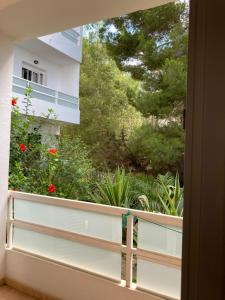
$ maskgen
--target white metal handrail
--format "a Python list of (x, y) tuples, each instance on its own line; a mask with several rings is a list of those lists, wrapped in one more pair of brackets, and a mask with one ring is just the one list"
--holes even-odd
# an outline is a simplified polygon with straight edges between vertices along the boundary
[[(7, 227), (7, 247), (14, 250), (12, 241), (13, 227), (14, 226), (32, 231), (77, 242), (98, 248), (109, 250), (113, 252), (119, 252), (126, 255), (126, 271), (125, 269), (126, 286), (129, 287), (133, 286), (133, 258), (135, 254), (140, 259), (179, 269), (181, 268), (181, 258), (169, 255), (133, 247), (134, 217), (146, 220), (155, 224), (174, 227), (182, 229), (182, 218), (147, 212), (124, 208), (97, 204), (86, 202), (52, 197), (25, 193), (14, 191), (9, 191), (9, 209)], [(80, 210), (90, 212), (98, 213), (106, 215), (120, 216), (127, 215), (127, 220), (126, 245), (117, 242), (107, 241), (103, 239), (72, 232), (48, 226), (15, 219), (13, 211), (14, 202), (18, 200), (23, 200), (65, 208)], [(121, 224), (121, 231), (122, 229), (122, 222)]]
[(74, 29), (69, 29), (60, 33), (62, 34), (62, 35), (69, 40), (78, 45), (80, 40), (80, 34)]
[[(48, 97), (56, 104), (64, 106), (63, 102), (64, 103), (68, 103), (74, 106), (75, 107), (80, 104), (79, 103), (79, 99), (76, 97), (69, 95), (66, 94), (50, 88), (46, 86), (36, 83), (30, 81), (14, 75), (13, 78), (13, 86), (22, 90), (21, 93), (22, 94), (27, 86), (31, 86), (33, 90), (34, 93), (36, 93), (41, 96)], [(14, 82), (17, 80), (21, 82), (25, 84), (21, 84)], [(45, 90), (45, 92), (42, 91)]]

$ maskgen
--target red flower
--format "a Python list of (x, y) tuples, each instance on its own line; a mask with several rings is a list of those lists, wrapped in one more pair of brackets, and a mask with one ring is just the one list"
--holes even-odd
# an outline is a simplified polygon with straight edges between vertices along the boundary
[(54, 184), (50, 184), (48, 187), (48, 191), (51, 193), (54, 193), (56, 190), (56, 186)]
[(48, 148), (48, 153), (52, 155), (56, 155), (58, 151), (56, 148), (50, 148), (49, 150)]
[(20, 144), (20, 150), (21, 152), (25, 152), (26, 151), (26, 147), (25, 144)]
[(13, 191), (17, 191), (16, 188), (13, 188)]
[(17, 98), (12, 98), (11, 102), (12, 106), (16, 106), (17, 102)]

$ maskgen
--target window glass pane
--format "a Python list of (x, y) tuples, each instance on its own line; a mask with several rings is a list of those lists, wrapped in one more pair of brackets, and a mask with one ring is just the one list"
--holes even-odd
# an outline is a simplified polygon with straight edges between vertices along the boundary
[(36, 83), (43, 85), (44, 83), (44, 73), (40, 73), (38, 68), (32, 67), (22, 67), (22, 78), (24, 78), (25, 79), (33, 82)]
[(161, 253), (174, 256), (181, 257), (182, 247), (182, 232), (180, 228), (178, 228), (156, 224), (142, 220), (138, 220), (138, 248), (142, 249)]
[(161, 294), (167, 296), (180, 299), (181, 281), (181, 271), (182, 270), (178, 269), (144, 260), (138, 259), (137, 268), (137, 286), (141, 288)]
[(26, 68), (22, 68), (22, 78), (27, 79), (28, 79), (28, 70)]
[(39, 75), (40, 75), (40, 82), (39, 82), (42, 86), (44, 83), (44, 76), (41, 72)]
[(28, 70), (28, 80), (31, 81), (32, 79), (32, 71), (30, 70)]
[(13, 247), (22, 250), (29, 252), (48, 258), (53, 259), (66, 264), (99, 274), (103, 276), (109, 277), (117, 280), (121, 280), (121, 254), (102, 249), (89, 246), (75, 242), (66, 240), (60, 238), (49, 236), (44, 234), (22, 229), (15, 227), (13, 237)]
[(33, 80), (32, 81), (36, 83), (38, 83), (38, 73), (34, 72), (33, 73)]
[(25, 200), (15, 199), (14, 204), (14, 215), (15, 219), (21, 220), (42, 225), (53, 227), (98, 238), (119, 243), (123, 242), (122, 241), (122, 218), (118, 216), (105, 215), (100, 213), (89, 212), (81, 210), (60, 207), (28, 201)]

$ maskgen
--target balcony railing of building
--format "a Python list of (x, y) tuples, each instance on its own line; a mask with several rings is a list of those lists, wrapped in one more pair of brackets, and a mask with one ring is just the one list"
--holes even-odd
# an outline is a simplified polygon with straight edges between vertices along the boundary
[(57, 91), (46, 86), (41, 85), (24, 79), (14, 75), (13, 78), (13, 92), (23, 95), (24, 95), (25, 89), (25, 88), (29, 86), (33, 89), (32, 96), (34, 98), (35, 98), (52, 103), (54, 103), (63, 106), (80, 109), (79, 108), (79, 99), (73, 96)]
[(9, 209), (7, 227), (7, 245), (8, 251), (13, 250), (38, 257), (42, 259), (90, 273), (120, 284), (125, 288), (140, 290), (171, 299), (180, 299), (181, 270), (182, 226), (182, 218), (124, 208), (115, 207), (85, 202), (24, 193), (12, 191), (9, 197)]
[(81, 36), (79, 32), (77, 30), (73, 29), (70, 29), (62, 32), (61, 33), (64, 37), (68, 39), (77, 45), (81, 44), (80, 43)]

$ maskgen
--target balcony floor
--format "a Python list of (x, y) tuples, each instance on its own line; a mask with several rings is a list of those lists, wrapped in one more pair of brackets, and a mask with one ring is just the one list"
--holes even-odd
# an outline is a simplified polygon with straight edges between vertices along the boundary
[(35, 300), (35, 298), (28, 296), (10, 287), (6, 286), (2, 286), (1, 288), (0, 286), (0, 300)]

